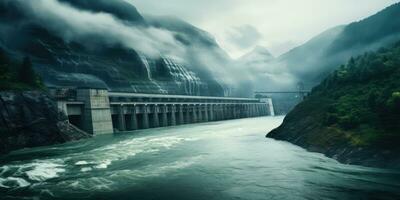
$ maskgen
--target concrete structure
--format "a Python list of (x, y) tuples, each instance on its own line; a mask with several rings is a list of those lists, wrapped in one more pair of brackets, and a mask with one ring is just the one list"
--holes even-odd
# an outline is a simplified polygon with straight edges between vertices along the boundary
[(109, 92), (103, 89), (76, 89), (70, 90), (52, 89), (51, 93), (57, 100), (59, 109), (69, 116), (70, 122), (89, 133), (98, 134), (112, 133), (115, 131), (129, 131), (141, 129), (153, 128), (214, 121), (265, 116), (274, 114), (271, 100), (263, 101), (251, 98), (206, 97), (200, 96), (168, 95), (128, 93), (121, 93)]

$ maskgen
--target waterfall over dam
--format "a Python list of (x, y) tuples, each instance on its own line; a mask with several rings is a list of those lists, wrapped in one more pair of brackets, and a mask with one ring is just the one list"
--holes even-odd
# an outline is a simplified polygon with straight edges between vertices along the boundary
[(104, 134), (124, 131), (181, 125), (186, 124), (254, 117), (274, 115), (273, 107), (270, 100), (263, 101), (259, 99), (251, 98), (218, 97), (171, 95), (110, 92), (105, 89), (79, 88), (81, 89), (51, 89), (50, 93), (57, 100), (58, 108), (68, 116), (70, 123), (87, 132), (93, 134)]

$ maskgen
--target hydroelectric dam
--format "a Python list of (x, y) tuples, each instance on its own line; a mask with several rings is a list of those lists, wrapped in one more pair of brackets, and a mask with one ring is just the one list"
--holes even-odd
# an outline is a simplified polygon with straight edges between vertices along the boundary
[(51, 96), (56, 99), (58, 108), (67, 115), (70, 123), (87, 132), (94, 135), (136, 130), (181, 125), (186, 124), (246, 118), (274, 115), (272, 99), (268, 98), (244, 98), (222, 97), (191, 96), (179, 95), (147, 94), (133, 93), (111, 92), (105, 89), (80, 88), (76, 89), (56, 89), (52, 88), (50, 91)]

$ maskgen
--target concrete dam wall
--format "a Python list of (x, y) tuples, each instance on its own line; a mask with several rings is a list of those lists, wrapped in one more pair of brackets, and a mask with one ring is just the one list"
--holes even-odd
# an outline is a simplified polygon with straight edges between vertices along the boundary
[(70, 122), (85, 131), (92, 134), (103, 134), (124, 131), (181, 125), (186, 124), (207, 122), (274, 115), (272, 101), (269, 99), (237, 98), (225, 97), (215, 97), (172, 95), (125, 93), (108, 92), (106, 89), (77, 89), (73, 90), (51, 89), (51, 95), (57, 99), (58, 108), (68, 116)]

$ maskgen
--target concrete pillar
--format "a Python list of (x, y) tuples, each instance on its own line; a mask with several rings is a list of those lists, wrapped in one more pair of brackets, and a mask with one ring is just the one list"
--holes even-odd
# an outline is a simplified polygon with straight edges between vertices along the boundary
[(187, 104), (187, 106), (186, 104), (184, 109), (185, 115), (185, 124), (189, 124), (193, 122), (192, 120), (191, 111), (192, 110), (192, 106)]
[(167, 105), (163, 105), (161, 108), (163, 109), (161, 109), (162, 115), (162, 125), (163, 127), (167, 127), (168, 125), (168, 118), (167, 113), (168, 115), (168, 110)]
[(129, 124), (130, 124), (130, 129), (132, 130), (136, 130), (138, 129), (138, 125), (136, 111), (136, 106), (132, 106), (134, 107), (131, 107), (131, 114), (132, 112), (131, 116)]
[(245, 117), (248, 118), (251, 116), (250, 108), (249, 104), (246, 104), (245, 107), (245, 114), (246, 112)]
[(144, 105), (143, 110), (143, 118), (142, 123), (143, 123), (142, 125), (143, 129), (148, 129), (150, 127), (149, 124), (149, 107), (146, 105)]
[(248, 107), (249, 111), (249, 118), (253, 117), (253, 111), (252, 107), (253, 109), (252, 104), (247, 105), (250, 107)]
[(203, 122), (204, 118), (203, 120), (203, 112), (202, 114), (203, 110), (203, 106), (204, 105), (200, 104), (197, 106), (198, 112), (198, 120), (196, 121), (201, 122)]
[(197, 106), (199, 105), (192, 105), (192, 123), (197, 123), (198, 122), (197, 109), (198, 111)]
[(238, 118), (243, 118), (243, 106), (244, 105), (240, 104), (236, 106), (238, 107)]
[(82, 120), (83, 130), (94, 135), (99, 134), (107, 134), (113, 133), (113, 126), (112, 122), (110, 105), (108, 93), (107, 89), (77, 89), (77, 101), (80, 101), (84, 103), (84, 107)]
[(215, 121), (219, 121), (220, 119), (220, 106), (221, 105), (218, 104), (214, 105), (214, 119)]
[(63, 112), (64, 114), (68, 116), (67, 102), (65, 101), (57, 101), (57, 106), (59, 111)]
[(204, 121), (207, 122), (209, 121), (209, 111), (208, 108), (209, 110), (208, 106), (209, 107), (206, 103), (204, 106)]
[(227, 116), (227, 108), (226, 104), (222, 104), (221, 107), (221, 120), (225, 120), (228, 119)]
[(265, 110), (264, 104), (261, 104), (260, 106), (260, 110), (261, 116), (265, 116), (266, 115), (265, 112), (264, 108)]
[(223, 104), (219, 104), (218, 107), (218, 121), (220, 121), (224, 120), (224, 105)]
[(242, 118), (246, 118), (247, 116), (247, 105), (246, 104), (242, 104), (241, 106), (242, 108)]
[(234, 119), (234, 106), (231, 104), (229, 104), (229, 111), (230, 119)]
[(225, 119), (228, 120), (232, 119), (231, 118), (231, 109), (229, 104), (226, 104), (225, 107), (225, 111), (226, 115)]
[(233, 119), (238, 119), (237, 113), (238, 109), (237, 105), (235, 104), (233, 105), (232, 105)]
[(125, 117), (124, 110), (124, 106), (121, 104), (118, 109), (118, 127), (119, 131), (126, 131), (126, 126)]
[(229, 109), (227, 104), (224, 104), (223, 107), (223, 120), (228, 120), (229, 118)]
[(184, 124), (184, 120), (183, 109), (184, 109), (182, 104), (178, 106), (178, 124), (180, 125)]
[(215, 119), (215, 121), (220, 121), (221, 120), (220, 115), (220, 107), (221, 105), (220, 104), (216, 104), (214, 107)]
[(170, 117), (171, 115), (170, 121), (171, 123), (170, 124), (171, 126), (175, 126), (177, 125), (176, 118), (176, 107), (175, 105), (171, 105), (170, 108)]
[(215, 105), (210, 104), (208, 107), (209, 122), (210, 121), (214, 121), (215, 120), (214, 115), (214, 113)]
[(151, 127), (155, 128), (160, 127), (159, 120), (158, 111), (158, 107), (159, 109), (158, 105), (154, 105), (152, 111), (153, 112), (152, 115), (153, 116), (152, 121)]
[(231, 107), (228, 103), (226, 106), (225, 104), (226, 110), (226, 116), (227, 114), (226, 119), (229, 119), (230, 121), (231, 117)]

